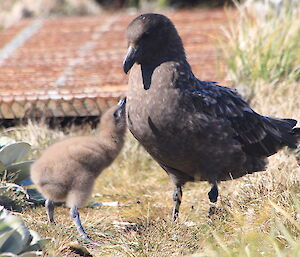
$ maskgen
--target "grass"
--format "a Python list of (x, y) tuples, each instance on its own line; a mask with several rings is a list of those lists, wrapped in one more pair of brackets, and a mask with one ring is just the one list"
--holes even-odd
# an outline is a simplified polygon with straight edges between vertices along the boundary
[[(116, 201), (120, 202), (120, 207), (91, 207), (85, 208), (80, 211), (84, 226), (93, 239), (103, 242), (100, 247), (87, 246), (88, 251), (95, 256), (180, 256), (184, 255), (197, 256), (299, 256), (300, 236), (299, 224), (300, 216), (299, 203), (300, 187), (299, 168), (296, 163), (294, 154), (290, 151), (284, 150), (270, 158), (270, 164), (267, 171), (246, 176), (240, 179), (221, 183), (220, 188), (220, 200), (217, 205), (219, 213), (208, 218), (209, 205), (207, 194), (209, 187), (206, 183), (188, 183), (184, 189), (183, 201), (179, 221), (175, 223), (171, 221), (172, 195), (172, 185), (167, 176), (143, 149), (137, 143), (132, 136), (128, 133), (125, 147), (113, 165), (101, 174), (95, 186), (94, 193), (98, 195), (93, 197), (90, 201)], [(47, 250), (50, 256), (75, 256), (65, 249), (69, 242), (77, 240), (77, 232), (68, 215), (68, 209), (61, 206), (56, 208), (56, 225), (47, 225), (45, 212), (43, 206), (25, 210), (21, 215), (29, 227), (39, 232), (42, 236), (55, 238)], [(296, 118), (300, 117), (299, 94), (295, 93), (299, 84), (289, 84), (288, 88), (284, 85), (273, 92), (272, 97), (267, 89), (261, 91), (253, 101), (254, 108), (265, 114)], [(41, 125), (29, 124), (30, 125), (5, 133), (20, 139), (25, 139), (37, 147), (43, 148), (65, 136), (59, 131), (52, 131)], [(114, 225), (114, 221), (134, 223), (134, 226), (121, 228)], [(94, 133), (96, 131), (84, 131), (70, 132), (70, 135)], [(35, 151), (35, 155), (39, 156), (39, 151)]]
[(243, 5), (237, 5), (239, 12), (239, 17), (238, 22), (234, 21), (230, 24), (229, 28), (225, 29), (226, 40), (224, 50), (225, 57), (228, 70), (228, 78), (238, 84), (243, 86), (249, 96), (253, 98), (256, 88), (269, 86), (275, 89), (277, 85), (284, 81), (291, 83), (300, 79), (300, 69), (299, 65), (300, 61), (300, 29), (299, 25), (300, 21), (300, 4), (295, 2), (294, 5), (286, 1), (278, 10), (270, 4), (270, 1), (264, 1), (262, 5), (258, 5), (260, 9), (255, 9), (255, 4), (260, 1), (247, 1), (253, 5), (246, 9)]
[[(247, 176), (237, 180), (222, 183), (220, 188), (221, 196), (218, 204), (219, 214), (208, 217), (209, 206), (207, 195), (210, 187), (205, 183), (188, 183), (184, 189), (184, 196), (179, 221), (175, 223), (171, 221), (172, 195), (172, 186), (167, 176), (129, 134), (126, 144), (121, 154), (113, 165), (101, 174), (95, 186), (93, 201), (116, 201), (120, 202), (120, 207), (91, 207), (85, 208), (80, 211), (85, 228), (94, 239), (102, 242), (100, 247), (86, 247), (95, 256), (179, 256), (184, 255), (205, 256), (296, 256), (300, 246), (299, 239), (299, 222), (300, 214), (298, 197), (300, 193), (299, 174), (299, 169), (291, 152), (283, 151), (272, 157), (268, 171)], [(47, 250), (50, 256), (62, 256), (66, 251), (65, 247), (71, 241), (77, 241), (77, 232), (68, 215), (68, 209), (61, 206), (56, 208), (56, 225), (47, 225), (44, 207), (40, 207), (27, 209), (20, 214), (30, 228), (39, 232), (42, 236), (55, 238)], [(115, 221), (135, 223), (132, 227), (119, 228), (113, 225)], [(23, 132), (29, 131), (34, 127), (26, 127)], [(49, 130), (50, 136), (54, 132)], [(56, 134), (60, 139), (60, 133)]]
[[(129, 133), (123, 151), (114, 163), (102, 173), (96, 183), (91, 201), (119, 201), (120, 207), (97, 207), (90, 205), (80, 211), (84, 227), (94, 240), (103, 242), (99, 247), (86, 246), (93, 256), (161, 256), (254, 257), (258, 256), (283, 257), (300, 257), (300, 172), (293, 152), (286, 149), (271, 157), (267, 171), (245, 176), (237, 180), (220, 183), (220, 199), (217, 204), (217, 213), (211, 216), (208, 215), (209, 203), (207, 195), (210, 188), (206, 183), (188, 183), (184, 189), (179, 221), (171, 222), (172, 196), (172, 185), (168, 177), (134, 139)], [(292, 66), (281, 64), (283, 68), (290, 71), (277, 77), (271, 72), (281, 66), (275, 65), (263, 71), (259, 65), (251, 65), (252, 55), (245, 50), (238, 53), (243, 56), (237, 57), (238, 50), (234, 53), (235, 66), (228, 63), (231, 73), (235, 73), (234, 82), (243, 84), (251, 90), (251, 106), (260, 113), (267, 115), (300, 119), (299, 84), (292, 72), (296, 56), (284, 52), (293, 50), (288, 47), (284, 48), (278, 43), (278, 53), (289, 59), (285, 61)], [(46, 215), (43, 206), (29, 208), (18, 214), (24, 219), (28, 227), (38, 232), (44, 237), (50, 237), (54, 239), (48, 246), (46, 250), (49, 256), (77, 256), (65, 247), (70, 243), (77, 240), (77, 232), (68, 215), (68, 209), (61, 206), (56, 208), (56, 225), (46, 225)], [(30, 142), (36, 150), (33, 154), (37, 157), (42, 149), (66, 136), (61, 132), (48, 130), (44, 125), (28, 124), (30, 125), (3, 132), (3, 134)], [(259, 23), (241, 23), (244, 31), (258, 31)], [(260, 47), (253, 48), (253, 55), (257, 55), (258, 63), (265, 50), (260, 42)], [(95, 134), (96, 132), (86, 129), (79, 131), (71, 131), (68, 135), (87, 134)], [(273, 48), (269, 53), (270, 62), (275, 63), (276, 55)], [(232, 37), (227, 51), (230, 53), (235, 51)], [(122, 226), (115, 226), (116, 222), (128, 222), (132, 225)], [(257, 74), (271, 71), (256, 77), (251, 71), (257, 67)], [(244, 58), (250, 64), (238, 62)], [(235, 46), (239, 48), (242, 41), (237, 41)], [(249, 71), (247, 81), (244, 69)], [(272, 31), (277, 31), (277, 26)], [(278, 26), (282, 26), (283, 20)]]

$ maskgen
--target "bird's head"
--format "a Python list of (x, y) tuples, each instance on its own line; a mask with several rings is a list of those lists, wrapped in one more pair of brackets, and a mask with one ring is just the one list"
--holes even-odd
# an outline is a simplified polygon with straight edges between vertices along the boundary
[[(123, 68), (125, 73), (127, 73), (135, 63), (142, 64), (154, 64), (163, 58), (170, 57), (171, 53), (179, 49), (184, 52), (181, 40), (172, 22), (166, 16), (159, 14), (151, 13), (143, 14), (137, 17), (129, 24), (127, 29), (126, 36), (128, 43), (128, 51), (125, 57), (123, 64)], [(174, 46), (179, 45), (179, 48)]]
[(107, 133), (112, 133), (123, 134), (126, 128), (125, 107), (126, 109), (126, 98), (122, 98), (119, 102), (118, 104), (113, 106), (104, 113), (101, 118), (100, 127), (100, 131), (104, 131)]

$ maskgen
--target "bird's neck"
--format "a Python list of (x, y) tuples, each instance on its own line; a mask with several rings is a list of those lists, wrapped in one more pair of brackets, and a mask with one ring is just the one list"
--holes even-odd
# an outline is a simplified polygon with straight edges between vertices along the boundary
[(175, 35), (175, 36), (174, 40), (169, 40), (166, 44), (161, 46), (159, 50), (155, 52), (147, 53), (140, 63), (149, 67), (155, 67), (160, 65), (161, 63), (170, 61), (177, 62), (186, 62), (186, 57), (184, 48), (181, 40), (180, 37)]
[(125, 129), (120, 131), (110, 128), (107, 128), (103, 123), (102, 127), (100, 123), (99, 136), (97, 137), (101, 140), (100, 141), (106, 145), (107, 149), (116, 150), (118, 151), (123, 145), (124, 143), (124, 139)]
[(173, 36), (173, 40), (170, 40), (168, 46), (167, 45), (165, 52), (166, 50), (165, 56), (167, 56), (173, 61), (186, 61), (186, 57), (185, 52), (182, 41), (178, 34), (177, 34)]

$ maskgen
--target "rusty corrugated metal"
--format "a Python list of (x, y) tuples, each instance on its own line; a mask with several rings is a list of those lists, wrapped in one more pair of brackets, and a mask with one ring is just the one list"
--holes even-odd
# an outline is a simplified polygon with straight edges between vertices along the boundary
[[(105, 13), (100, 16), (57, 18), (41, 21), (40, 26), (32, 26), (38, 21), (32, 20), (25, 20), (0, 33), (0, 49), (10, 49), (7, 56), (2, 52), (3, 59), (0, 63), (0, 119), (22, 118), (26, 116), (81, 116), (98, 115), (111, 104), (116, 102), (118, 98), (126, 94), (127, 77), (122, 70), (122, 61), (126, 51), (126, 45), (124, 34), (126, 27), (135, 15), (128, 15), (117, 13)], [(219, 9), (215, 10), (205, 10), (182, 11), (166, 13), (174, 22), (184, 40), (188, 59), (192, 66), (194, 73), (204, 80), (218, 80), (216, 69), (217, 55), (215, 50), (216, 38), (221, 32), (220, 27), (226, 24), (226, 16), (224, 11)]]

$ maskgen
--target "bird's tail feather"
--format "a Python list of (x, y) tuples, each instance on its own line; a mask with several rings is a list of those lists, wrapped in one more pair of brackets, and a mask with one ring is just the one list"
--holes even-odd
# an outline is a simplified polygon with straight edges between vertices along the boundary
[(272, 118), (268, 117), (268, 119), (276, 128), (279, 133), (276, 133), (276, 137), (280, 140), (281, 146), (287, 146), (291, 148), (297, 148), (297, 144), (299, 140), (300, 136), (300, 128), (294, 128), (294, 127), (297, 123), (297, 121), (293, 119), (280, 119)]
[(280, 121), (284, 121), (290, 124), (291, 127), (293, 127), (297, 124), (297, 120), (292, 119), (288, 119), (286, 118), (284, 119), (280, 119)]

